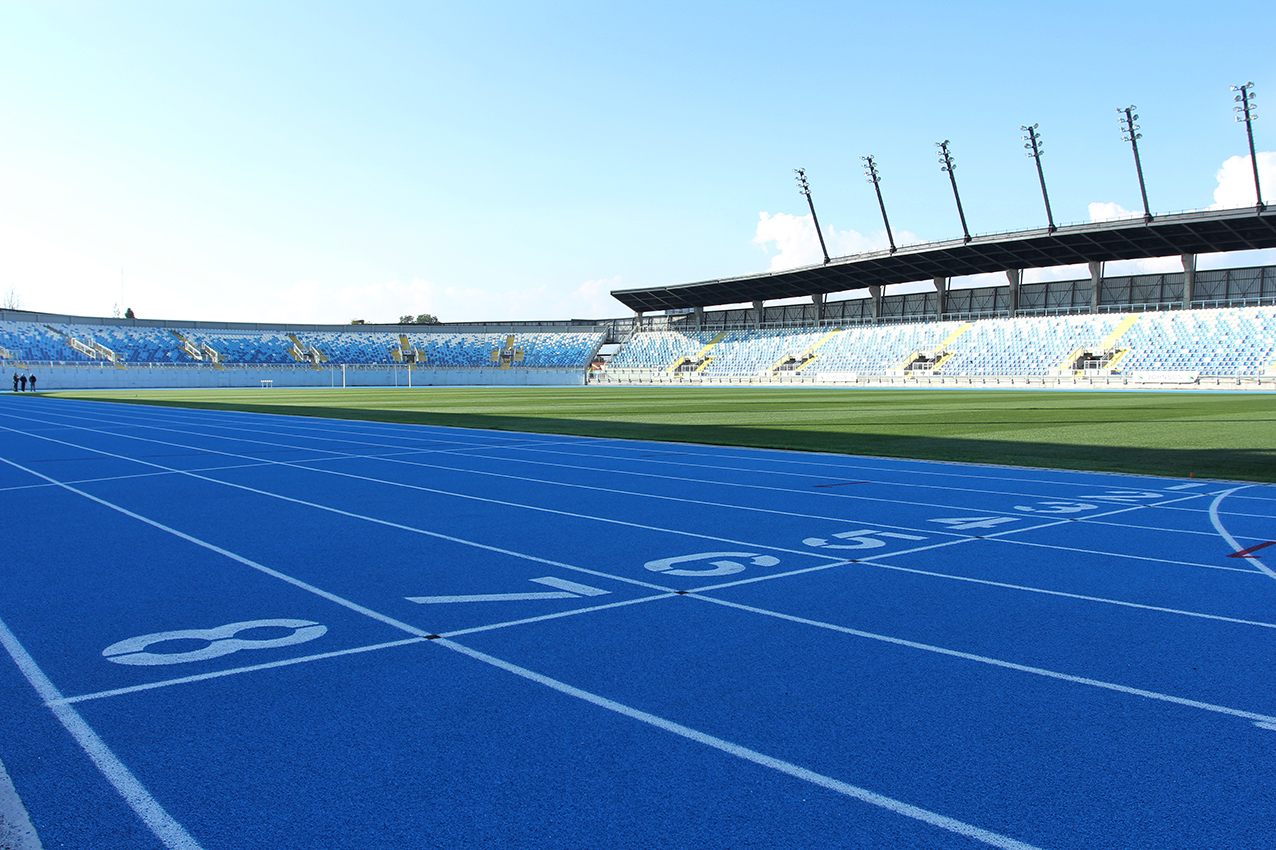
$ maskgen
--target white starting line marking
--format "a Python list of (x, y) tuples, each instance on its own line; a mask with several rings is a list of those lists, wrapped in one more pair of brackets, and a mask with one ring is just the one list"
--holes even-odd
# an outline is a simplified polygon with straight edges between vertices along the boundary
[(1205, 485), (1202, 483), (1188, 483), (1165, 488), (1169, 490), (1183, 490), (1197, 488)]
[(483, 594), (405, 597), (408, 601), (420, 604), (439, 604), (491, 602), (526, 601), (569, 599), (607, 595), (609, 591), (550, 576), (529, 579), (535, 583), (557, 588), (557, 591), (526, 592), (518, 593)]

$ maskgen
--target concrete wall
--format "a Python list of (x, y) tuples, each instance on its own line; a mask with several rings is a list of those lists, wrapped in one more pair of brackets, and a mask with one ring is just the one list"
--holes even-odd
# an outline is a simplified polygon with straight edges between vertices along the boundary
[[(272, 380), (275, 387), (342, 387), (342, 368), (325, 366), (317, 370), (307, 367), (277, 366), (230, 366), (219, 370), (207, 365), (131, 366), (121, 369), (105, 363), (26, 366), (21, 371), (37, 374), (39, 390), (106, 388), (199, 388), (260, 387), (262, 380)], [(413, 368), (410, 380), (412, 386), (568, 386), (585, 384), (584, 371), (577, 369), (541, 369), (516, 367), (509, 369), (443, 369)], [(406, 365), (346, 367), (345, 386), (372, 387), (409, 385), (409, 377)], [(6, 382), (10, 375), (0, 372)]]

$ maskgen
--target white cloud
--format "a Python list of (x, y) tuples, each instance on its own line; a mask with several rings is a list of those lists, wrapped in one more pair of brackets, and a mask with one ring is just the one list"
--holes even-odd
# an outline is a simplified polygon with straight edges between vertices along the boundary
[[(804, 266), (820, 265), (823, 259), (813, 220), (810, 215), (797, 216), (786, 213), (773, 214), (761, 211), (752, 241), (770, 255), (769, 271), (783, 271)], [(886, 249), (890, 244), (885, 230), (868, 235), (854, 230), (839, 231), (835, 228), (825, 228), (825, 239), (830, 256), (837, 257)], [(908, 231), (901, 231), (895, 234), (896, 244), (902, 246), (922, 241), (917, 235)]]
[[(1233, 156), (1224, 161), (1216, 175), (1217, 184), (1213, 193), (1214, 203), (1208, 208), (1217, 209), (1252, 207), (1256, 204), (1251, 158), (1247, 156)], [(1271, 204), (1272, 194), (1276, 187), (1276, 152), (1267, 151), (1256, 154), (1260, 181), (1263, 186), (1265, 198)]]
[(1102, 222), (1141, 217), (1141, 213), (1133, 212), (1124, 208), (1120, 204), (1113, 202), (1092, 202), (1087, 206), (1090, 222)]

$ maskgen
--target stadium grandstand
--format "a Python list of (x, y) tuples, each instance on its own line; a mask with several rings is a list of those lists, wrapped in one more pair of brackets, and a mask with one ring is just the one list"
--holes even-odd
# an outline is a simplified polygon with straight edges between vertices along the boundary
[(1021, 271), (1012, 270), (1008, 285), (948, 290), (944, 281), (931, 291), (887, 295), (879, 285), (839, 301), (813, 297), (806, 303), (719, 309), (668, 309), (655, 314), (607, 320), (434, 326), (364, 325), (356, 326), (256, 325), (88, 318), (0, 310), (0, 369), (39, 370), (47, 388), (295, 386), (549, 385), (677, 383), (875, 385), (1069, 385), (1276, 388), (1276, 266), (1113, 277), (1014, 284)]

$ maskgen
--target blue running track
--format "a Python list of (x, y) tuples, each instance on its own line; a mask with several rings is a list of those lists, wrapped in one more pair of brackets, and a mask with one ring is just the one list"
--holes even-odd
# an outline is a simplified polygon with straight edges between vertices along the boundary
[(1276, 848), (1276, 490), (1273, 486), (471, 430), (5, 396), (0, 399), (0, 840), (20, 848), (455, 848), (459, 847)]

